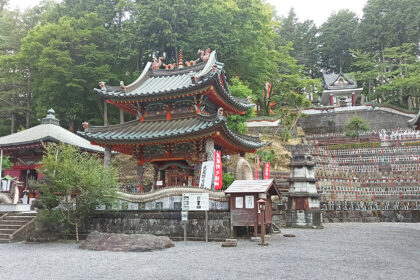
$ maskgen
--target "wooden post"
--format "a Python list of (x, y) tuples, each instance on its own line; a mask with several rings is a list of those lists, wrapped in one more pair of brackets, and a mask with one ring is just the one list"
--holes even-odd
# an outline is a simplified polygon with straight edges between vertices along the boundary
[(261, 244), (264, 245), (265, 245), (265, 239), (264, 241), (265, 235), (265, 211), (264, 209), (260, 211), (262, 213), (260, 215), (261, 219)]
[(12, 113), (11, 116), (11, 134), (15, 133), (16, 129), (16, 117), (14, 113)]
[(205, 211), (205, 241), (208, 242), (208, 211)]
[(188, 241), (187, 240), (187, 225), (188, 221), (184, 221), (184, 242)]

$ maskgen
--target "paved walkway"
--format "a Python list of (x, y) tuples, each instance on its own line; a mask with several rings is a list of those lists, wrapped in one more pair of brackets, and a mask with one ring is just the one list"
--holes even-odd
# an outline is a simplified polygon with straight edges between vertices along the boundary
[(286, 238), (279, 234), (268, 238), (269, 246), (262, 247), (247, 240), (240, 241), (237, 248), (221, 248), (219, 243), (189, 242), (176, 242), (176, 247), (160, 251), (141, 253), (129, 253), (99, 252), (81, 250), (73, 243), (31, 244), (18, 243), (8, 244), (0, 244), (0, 279), (44, 279), (209, 279), (371, 279), (419, 279), (420, 271), (420, 224), (387, 223), (375, 224), (326, 224), (324, 230), (283, 229), (282, 233), (294, 233), (296, 238)]

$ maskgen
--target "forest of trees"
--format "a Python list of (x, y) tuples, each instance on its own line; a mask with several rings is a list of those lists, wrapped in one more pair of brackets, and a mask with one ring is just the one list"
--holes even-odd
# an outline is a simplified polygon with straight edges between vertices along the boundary
[[(260, 109), (260, 114), (267, 114), (271, 111), (280, 115), (287, 108), (295, 110), (309, 105), (305, 97), (308, 93), (320, 93), (322, 72), (339, 72), (352, 73), (364, 89), (364, 93), (370, 101), (386, 103), (409, 108), (419, 108), (420, 102), (420, 6), (417, 0), (367, 0), (362, 19), (349, 10), (341, 10), (333, 14), (319, 27), (309, 20), (301, 22), (292, 9), (286, 18), (278, 17), (273, 7), (262, 0), (83, 0), (45, 0), (39, 5), (23, 12), (8, 9), (8, 0), (0, 0), (0, 136), (38, 124), (49, 108), (54, 108), (63, 126), (76, 130), (81, 128), (81, 123), (86, 120), (94, 124), (103, 124), (103, 102), (92, 90), (102, 80), (111, 85), (118, 85), (120, 80), (127, 84), (134, 80), (154, 54), (166, 53), (170, 62), (175, 62), (178, 51), (182, 48), (185, 60), (197, 59), (197, 49), (210, 48), (217, 51), (218, 60), (225, 63), (230, 81), (231, 92), (239, 96), (251, 95)], [(110, 122), (118, 123), (119, 111), (114, 107), (110, 112)], [(267, 81), (272, 85), (270, 99), (265, 98), (264, 87)]]

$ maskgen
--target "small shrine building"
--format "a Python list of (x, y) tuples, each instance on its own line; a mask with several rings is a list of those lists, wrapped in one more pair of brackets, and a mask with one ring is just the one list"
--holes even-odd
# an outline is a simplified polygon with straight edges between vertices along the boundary
[(339, 107), (348, 106), (356, 106), (356, 100), (364, 88), (358, 88), (356, 80), (351, 78), (346, 74), (340, 73), (338, 74), (323, 74), (323, 93), (321, 99), (321, 104), (325, 106), (335, 106)]
[[(13, 165), (10, 169), (5, 169), (4, 176), (9, 176), (15, 178), (22, 183), (21, 191), (25, 190), (30, 198), (35, 196), (34, 190), (27, 184), (30, 179), (39, 180), (43, 175), (37, 172), (37, 168), (41, 163), (44, 150), (43, 145), (49, 143), (66, 143), (78, 147), (80, 150), (95, 153), (104, 154), (104, 148), (92, 144), (85, 139), (60, 126), (59, 121), (55, 116), (54, 110), (50, 108), (46, 117), (42, 119), (41, 124), (25, 130), (2, 137), (0, 137), (0, 145), (1, 155), (9, 157)], [(4, 188), (0, 186), (1, 191), (9, 192), (9, 188)]]
[(120, 124), (103, 126), (89, 126), (85, 123), (85, 132), (77, 132), (93, 144), (103, 146), (106, 151), (105, 159), (107, 160), (111, 151), (115, 151), (133, 156), (137, 165), (138, 186), (142, 191), (144, 163), (149, 162), (154, 166), (154, 187), (177, 186), (199, 186), (201, 167), (203, 162), (214, 160), (215, 150), (220, 151), (221, 155), (251, 153), (266, 145), (257, 137), (247, 136), (230, 130), (226, 123), (226, 116), (245, 113), (249, 109), (253, 107), (249, 99), (235, 97), (230, 94), (223, 63), (216, 61), (216, 52), (207, 50), (201, 61), (189, 61), (184, 65), (181, 51), (177, 65), (165, 65), (161, 62), (166, 58), (155, 59), (154, 63), (148, 62), (139, 77), (132, 84), (125, 86), (122, 81), (119, 87), (107, 87), (104, 82), (99, 83), (101, 88), (94, 90), (109, 103), (136, 117), (137, 119)]

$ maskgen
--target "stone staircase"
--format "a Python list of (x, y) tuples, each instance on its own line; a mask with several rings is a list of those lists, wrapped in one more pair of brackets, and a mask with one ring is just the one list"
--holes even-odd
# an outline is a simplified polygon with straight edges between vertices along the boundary
[(1, 216), (0, 214), (0, 243), (8, 243), (14, 241), (21, 240), (25, 238), (27, 232), (31, 230), (34, 226), (34, 221), (36, 217), (36, 212), (31, 212), (21, 213), (11, 212), (13, 213), (8, 213)]

